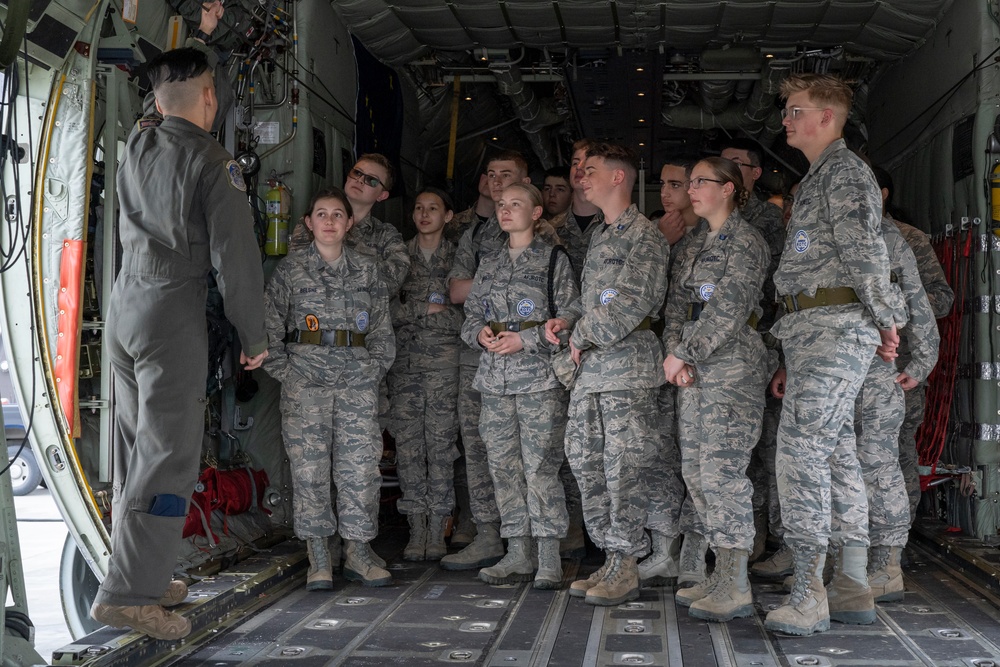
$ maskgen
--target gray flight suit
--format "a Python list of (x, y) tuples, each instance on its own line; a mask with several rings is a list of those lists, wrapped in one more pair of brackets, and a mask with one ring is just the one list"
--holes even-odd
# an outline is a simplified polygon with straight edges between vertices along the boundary
[[(564, 456), (564, 442), (568, 396), (553, 370), (551, 356), (557, 349), (545, 340), (544, 325), (550, 315), (580, 297), (569, 257), (559, 250), (552, 278), (552, 304), (548, 294), (550, 261), (554, 247), (538, 236), (513, 261), (506, 247), (482, 259), (465, 306), (466, 319), (462, 329), (462, 339), (481, 356), (473, 387), (482, 395), (480, 429), (486, 448), (500, 516), (502, 537), (562, 538), (567, 534), (568, 518), (559, 470)], [(497, 354), (483, 349), (477, 339), (484, 326), (503, 325), (507, 330), (518, 329), (524, 349), (511, 354)]]
[(748, 321), (760, 315), (761, 288), (765, 280), (770, 254), (762, 235), (733, 210), (713, 240), (704, 225), (689, 233), (693, 237), (676, 260), (665, 312), (664, 351), (696, 367), (694, 384), (677, 388), (678, 419), (683, 476), (709, 543), (716, 548), (752, 550), (754, 541), (753, 488), (746, 473), (752, 451), (759, 438), (767, 372), (766, 350), (759, 334)]
[(824, 552), (831, 538), (831, 517), (840, 530), (833, 538), (836, 545), (868, 546), (868, 507), (854, 440), (854, 403), (881, 337), (878, 331), (906, 321), (905, 306), (898, 289), (890, 283), (888, 253), (880, 232), (881, 196), (870, 169), (838, 139), (830, 144), (811, 165), (800, 185), (789, 223), (786, 243), (774, 281), (779, 296), (817, 296), (817, 289), (851, 288), (860, 302), (818, 306), (787, 313), (772, 327), (772, 334), (782, 342), (787, 375), (775, 462), (785, 541), (796, 552)]
[[(954, 292), (948, 283), (936, 254), (924, 232), (908, 224), (893, 220), (915, 257), (920, 277), (935, 318), (942, 319), (948, 315), (954, 302)], [(899, 450), (900, 464), (906, 484), (909, 501), (911, 523), (916, 517), (916, 510), (921, 494), (918, 469), (918, 458), (916, 446), (916, 434), (923, 420), (926, 396), (927, 383), (925, 379), (915, 388), (905, 392), (905, 414), (899, 437)], [(902, 372), (909, 362), (908, 330), (904, 329), (900, 334), (901, 341), (896, 366)]]
[[(402, 497), (396, 504), (402, 514), (450, 515), (454, 508), (453, 467), (457, 458), (458, 418), (457, 413), (459, 357), (463, 346), (460, 338), (463, 316), (461, 307), (450, 303), (446, 279), (454, 257), (456, 246), (444, 238), (429, 260), (425, 259), (416, 237), (409, 241), (410, 270), (397, 299), (392, 302), (393, 322), (396, 340), (396, 358), (387, 378), (393, 403), (390, 412), (390, 428), (396, 440), (397, 467)], [(445, 305), (446, 311), (428, 314), (429, 304)]]
[[(302, 539), (331, 536), (337, 531), (344, 539), (368, 542), (377, 535), (377, 517), (381, 476), (378, 465), (383, 448), (377, 421), (377, 387), (394, 360), (395, 348), (386, 289), (374, 257), (345, 246), (340, 259), (328, 264), (311, 244), (307, 249), (286, 256), (277, 266), (265, 291), (265, 315), (270, 348), (265, 370), (281, 383), (282, 438), (291, 464), (293, 487), (293, 522), (296, 535)], [(298, 330), (352, 342), (352, 346), (286, 341), (286, 336)], [(331, 496), (331, 480), (337, 488), (336, 517)]]
[(114, 374), (115, 410), (112, 550), (108, 572), (95, 601), (116, 606), (156, 605), (166, 589), (177, 561), (188, 502), (197, 481), (204, 430), (208, 345), (205, 315), (209, 271), (215, 268), (227, 318), (236, 326), (244, 353), (253, 357), (267, 349), (262, 302), (263, 280), (251, 213), (242, 176), (232, 157), (211, 135), (183, 118), (169, 117), (157, 126), (130, 135), (117, 173), (120, 207), (119, 233), (123, 250), (122, 264), (113, 289), (107, 319), (107, 348)]
[[(479, 363), (479, 352), (465, 346), (460, 355), (458, 413), (471, 512), (476, 524), (499, 523), (500, 517), (488, 464), (486, 448), (480, 434), (481, 395), (472, 385)], [(495, 213), (485, 222), (473, 221), (460, 240), (448, 281), (473, 279), (483, 257), (507, 247), (507, 234), (501, 229)]]
[[(910, 525), (909, 498), (899, 462), (898, 439), (905, 412), (903, 388), (895, 382), (898, 373), (895, 362), (886, 362), (877, 356), (872, 361), (858, 399), (860, 416), (857, 440), (858, 456), (866, 486), (869, 506), (869, 532), (872, 546), (906, 546)], [(882, 218), (881, 230), (887, 247), (892, 272), (907, 304), (909, 321), (903, 329), (911, 346), (908, 363), (903, 370), (917, 381), (923, 382), (936, 364), (940, 339), (935, 318), (923, 287), (914, 255), (895, 225), (887, 218)]]
[(652, 463), (659, 438), (656, 397), (663, 380), (661, 343), (648, 324), (659, 315), (666, 291), (669, 249), (659, 230), (632, 205), (619, 216), (592, 235), (584, 266), (581, 297), (558, 314), (572, 326), (571, 342), (581, 351), (581, 362), (571, 394), (566, 440), (567, 456), (581, 489), (586, 526), (593, 542), (604, 550), (638, 557), (647, 554), (650, 545), (645, 531), (647, 499), (644, 469)]

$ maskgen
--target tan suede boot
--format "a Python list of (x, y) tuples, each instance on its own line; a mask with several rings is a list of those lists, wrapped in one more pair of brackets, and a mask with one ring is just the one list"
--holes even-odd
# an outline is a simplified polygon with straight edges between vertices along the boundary
[(563, 576), (560, 557), (560, 539), (554, 538), (536, 538), (538, 554), (538, 569), (534, 581), (533, 587), (537, 589), (554, 590), (561, 588)]
[(749, 571), (756, 576), (768, 579), (781, 579), (789, 575), (794, 571), (793, 556), (791, 549), (786, 545), (782, 544), (781, 548), (767, 559), (753, 564)]
[(708, 594), (690, 604), (689, 615), (695, 618), (719, 622), (724, 622), (737, 618), (747, 617), (753, 614), (753, 598), (747, 575), (749, 552), (745, 550), (718, 548), (716, 552), (716, 566), (710, 578), (714, 580), (714, 584)]
[(157, 639), (174, 640), (186, 637), (191, 631), (191, 625), (189, 620), (158, 605), (126, 606), (118, 606), (95, 602), (90, 609), (90, 615), (94, 620), (114, 628), (129, 628)]
[(769, 612), (765, 620), (765, 628), (775, 632), (803, 636), (828, 630), (831, 625), (826, 593), (821, 576), (826, 557), (825, 550), (821, 551), (814, 549), (801, 549), (793, 552), (793, 558), (795, 573), (792, 591), (779, 607)]
[(683, 538), (683, 543), (680, 553), (680, 570), (677, 581), (677, 587), (683, 587), (701, 583), (707, 579), (707, 571), (705, 558), (708, 548), (708, 543), (704, 536), (696, 533), (684, 533)]
[(445, 534), (448, 523), (452, 517), (449, 516), (429, 515), (427, 525), (427, 538), (425, 550), (425, 559), (431, 561), (438, 561), (447, 554), (447, 546), (445, 540)]
[(874, 597), (875, 602), (897, 602), (903, 600), (905, 590), (900, 561), (903, 549), (899, 547), (876, 546), (871, 548), (868, 569), (868, 581)]
[(391, 574), (376, 562), (372, 557), (372, 553), (366, 543), (355, 540), (344, 540), (346, 558), (343, 571), (346, 579), (361, 582), (364, 586), (373, 587), (387, 586), (392, 583)]
[(680, 572), (681, 535), (669, 537), (665, 534), (655, 531), (651, 531), (651, 539), (652, 553), (638, 564), (639, 577), (642, 584), (648, 586), (653, 586), (674, 583)]
[(333, 576), (331, 562), (331, 557), (326, 537), (316, 537), (306, 539), (309, 566), (306, 589), (310, 591), (329, 590), (333, 588)]
[(846, 545), (838, 550), (832, 580), (827, 587), (828, 605), (831, 620), (843, 623), (869, 625), (876, 621), (876, 613), (872, 589), (868, 586), (867, 564), (868, 546)]
[(403, 552), (403, 559), (406, 561), (424, 561), (427, 538), (427, 515), (414, 513), (407, 516), (409, 527), (409, 540)]
[(614, 606), (639, 597), (639, 584), (637, 564), (635, 556), (627, 556), (619, 552), (610, 552), (607, 571), (601, 581), (587, 591), (585, 599), (585, 603), (601, 606)]
[(597, 570), (591, 574), (588, 578), (574, 581), (570, 586), (569, 593), (571, 597), (577, 597), (582, 598), (586, 596), (588, 590), (597, 585), (603, 578), (610, 564), (610, 558), (606, 556), (604, 564)]
[(478, 569), (494, 565), (502, 559), (505, 554), (499, 533), (499, 524), (493, 523), (477, 525), (477, 533), (474, 539), (467, 547), (456, 553), (445, 556), (440, 561), (441, 567), (446, 570), (454, 571)]

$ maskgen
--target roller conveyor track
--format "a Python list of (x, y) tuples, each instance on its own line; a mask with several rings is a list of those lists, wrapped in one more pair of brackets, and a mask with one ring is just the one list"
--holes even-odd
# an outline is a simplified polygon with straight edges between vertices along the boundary
[[(780, 602), (782, 594), (777, 585), (755, 580), (756, 615), (724, 624), (712, 624), (689, 618), (686, 609), (674, 605), (671, 587), (644, 588), (639, 600), (616, 607), (598, 609), (569, 596), (567, 591), (536, 591), (528, 584), (489, 587), (476, 579), (475, 572), (447, 572), (430, 563), (403, 563), (390, 566), (397, 583), (388, 588), (364, 588), (337, 577), (334, 591), (322, 593), (304, 591), (304, 555), (287, 543), (241, 564), (240, 574), (226, 574), (191, 589), (201, 597), (184, 612), (194, 619), (195, 635), (182, 645), (158, 642), (106, 629), (75, 643), (63, 664), (146, 665), (157, 655), (163, 664), (204, 667), (234, 665), (353, 666), (470, 664), (490, 667), (644, 665), (700, 667), (852, 666), (903, 667), (1000, 667), (1000, 601), (992, 571), (956, 565), (939, 545), (926, 542), (910, 546), (910, 565), (905, 569), (907, 592), (904, 602), (880, 605), (877, 622), (869, 627), (832, 624), (831, 631), (803, 639), (764, 631), (763, 620), (769, 607)], [(596, 567), (563, 561), (567, 583)], [(111, 649), (88, 660), (86, 648), (97, 645)]]

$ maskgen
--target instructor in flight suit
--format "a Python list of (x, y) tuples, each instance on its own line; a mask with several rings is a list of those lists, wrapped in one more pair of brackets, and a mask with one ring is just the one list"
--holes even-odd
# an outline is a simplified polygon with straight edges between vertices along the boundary
[(124, 254), (107, 315), (108, 348), (115, 377), (116, 406), (112, 548), (108, 575), (103, 581), (90, 614), (95, 620), (116, 627), (129, 627), (159, 639), (184, 638), (192, 630), (189, 620), (163, 607), (182, 602), (188, 594), (183, 582), (170, 582), (177, 558), (188, 502), (197, 479), (203, 432), (208, 346), (205, 316), (208, 274), (214, 267), (228, 318), (234, 323), (242, 344), (241, 362), (248, 369), (258, 368), (266, 355), (267, 341), (263, 318), (263, 278), (243, 176), (229, 153), (208, 134), (218, 109), (212, 73), (204, 53), (188, 47), (163, 53), (149, 62), (148, 74), (163, 123), (132, 134), (117, 174), (121, 212), (119, 231)]

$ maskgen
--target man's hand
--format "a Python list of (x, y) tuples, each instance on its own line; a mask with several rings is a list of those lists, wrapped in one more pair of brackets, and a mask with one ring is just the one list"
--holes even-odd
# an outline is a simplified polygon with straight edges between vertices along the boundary
[(695, 376), (693, 367), (677, 357), (673, 354), (669, 354), (663, 364), (665, 379), (670, 383), (680, 387), (686, 387), (691, 386), (694, 382)]
[(434, 303), (428, 303), (426, 314), (431, 315), (438, 313), (444, 312), (448, 309), (445, 305)]
[(895, 380), (895, 383), (900, 385), (905, 391), (911, 390), (919, 385), (919, 381), (908, 375), (908, 374), (904, 372), (899, 374)]
[(876, 350), (876, 354), (886, 362), (890, 362), (898, 356), (896, 351), (900, 342), (896, 325), (894, 323), (891, 328), (879, 331), (882, 343)]
[(241, 351), (240, 358), (240, 362), (243, 366), (245, 370), (253, 370), (260, 367), (265, 358), (268, 356), (268, 351), (266, 350), (258, 355), (251, 357), (247, 357), (245, 353)]
[(484, 326), (477, 335), (477, 342), (485, 349), (489, 350), (495, 338), (492, 329), (488, 326)]
[(772, 378), (770, 385), (770, 390), (772, 395), (777, 398), (783, 398), (785, 394), (787, 375), (786, 369), (782, 367), (777, 369)]
[(217, 27), (219, 21), (222, 17), (224, 13), (224, 8), (221, 0), (214, 0), (202, 4), (201, 18), (199, 30), (209, 35), (213, 33)]
[(544, 326), (545, 332), (545, 337), (548, 342), (554, 345), (559, 345), (561, 342), (557, 335), (560, 331), (569, 330), (569, 325), (567, 321), (561, 318), (552, 318), (547, 321)]
[(679, 211), (675, 210), (666, 213), (660, 218), (657, 224), (660, 231), (666, 239), (670, 246), (674, 245), (685, 235), (686, 227), (683, 217)]

